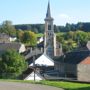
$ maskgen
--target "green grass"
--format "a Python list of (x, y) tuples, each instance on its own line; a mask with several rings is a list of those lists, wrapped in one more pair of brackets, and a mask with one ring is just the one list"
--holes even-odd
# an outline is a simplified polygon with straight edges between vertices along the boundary
[(56, 33), (56, 35), (61, 35), (66, 34), (62, 32), (58, 32), (60, 33)]
[(11, 82), (15, 82), (28, 83), (37, 84), (41, 84), (46, 85), (53, 86), (57, 87), (62, 88), (65, 90), (90, 90), (90, 84), (88, 84), (76, 83), (70, 82), (56, 81), (43, 81), (37, 82), (31, 81), (17, 80), (8, 80), (10, 79), (6, 80), (1, 79), (0, 81), (6, 81)]
[[(40, 33), (36, 34), (37, 37), (43, 37), (44, 34)], [(57, 37), (59, 35), (63, 35), (65, 33), (61, 32), (60, 33), (56, 33)]]
[(36, 33), (37, 37), (43, 37), (43, 34), (42, 33), (38, 33), (37, 35)]
[[(39, 33), (35, 35), (37, 35), (37, 37), (43, 37), (44, 34), (40, 33)], [(63, 35), (65, 33), (61, 32), (60, 33), (56, 33), (56, 35)]]
[(53, 86), (65, 89), (66, 90), (90, 90), (90, 84), (86, 84), (76, 83), (69, 82), (55, 81), (41, 81), (41, 84)]

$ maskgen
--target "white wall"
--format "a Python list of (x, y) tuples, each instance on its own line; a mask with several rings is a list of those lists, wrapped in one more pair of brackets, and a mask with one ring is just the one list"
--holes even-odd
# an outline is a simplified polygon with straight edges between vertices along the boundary
[[(31, 73), (31, 74), (27, 76), (24, 80), (34, 80), (34, 72)], [(35, 73), (35, 80), (40, 81), (38, 80), (43, 80), (43, 79), (39, 74)]]
[(16, 40), (18, 38), (14, 37), (15, 38), (10, 37), (9, 40), (10, 38), (10, 42), (12, 42)]
[(24, 44), (21, 44), (21, 46), (19, 50), (19, 53), (21, 53), (25, 52), (26, 49)]

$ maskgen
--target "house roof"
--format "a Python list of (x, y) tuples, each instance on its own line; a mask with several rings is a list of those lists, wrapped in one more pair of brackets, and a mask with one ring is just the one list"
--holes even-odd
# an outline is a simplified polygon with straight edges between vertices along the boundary
[[(35, 60), (35, 64), (41, 66), (54, 66), (54, 61), (49, 57), (45, 54), (42, 54), (40, 57)], [(32, 63), (28, 66), (33, 66), (33, 63)]]
[(30, 52), (30, 50), (25, 52), (25, 53), (22, 54), (25, 56), (25, 59), (29, 59), (34, 56), (37, 56), (43, 53), (42, 51), (37, 48), (35, 49), (34, 50)]
[[(78, 64), (82, 62), (84, 64), (88, 63), (89, 65), (90, 61), (90, 56), (89, 58), (90, 51), (86, 50), (88, 51), (78, 51), (66, 53), (66, 54), (60, 57), (56, 57), (54, 60), (58, 62), (72, 64)], [(84, 62), (84, 60), (85, 60), (85, 61)]]
[(90, 64), (90, 56), (88, 56), (88, 57), (84, 59), (81, 63), (82, 64)]
[(1, 39), (5, 38), (9, 38), (10, 36), (4, 33), (0, 33), (0, 38), (3, 38)]
[[(34, 69), (30, 68), (29, 68), (22, 74), (24, 75), (23, 79), (26, 80), (34, 80)], [(44, 80), (44, 78), (41, 74), (36, 71), (35, 72), (35, 76), (36, 80)]]
[(37, 43), (37, 47), (44, 47), (44, 41), (40, 42), (38, 45)]
[(0, 43), (0, 51), (4, 51), (9, 49), (13, 49), (18, 50), (20, 49), (21, 45), (20, 43)]

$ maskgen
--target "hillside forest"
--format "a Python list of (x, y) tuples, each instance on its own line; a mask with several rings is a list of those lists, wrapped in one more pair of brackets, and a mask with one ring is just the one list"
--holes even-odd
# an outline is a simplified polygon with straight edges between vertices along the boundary
[[(79, 48), (83, 48), (86, 47), (87, 42), (90, 40), (90, 23), (85, 23), (69, 24), (67, 22), (66, 26), (58, 26), (54, 25), (54, 29), (56, 34), (57, 34), (57, 41), (62, 44), (63, 51), (65, 52), (69, 52), (73, 50), (75, 50)], [(5, 33), (11, 36), (16, 36), (17, 38), (17, 42), (21, 42), (25, 44), (26, 45), (31, 46), (35, 46), (37, 41), (37, 37), (43, 36), (44, 30), (44, 24), (25, 24), (17, 25), (13, 25), (11, 21), (3, 21), (1, 25), (0, 26), (0, 33)]]

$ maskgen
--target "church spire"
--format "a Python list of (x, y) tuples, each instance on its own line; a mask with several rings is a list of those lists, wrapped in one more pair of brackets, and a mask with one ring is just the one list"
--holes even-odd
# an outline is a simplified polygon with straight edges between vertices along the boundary
[(50, 18), (51, 17), (50, 6), (50, 2), (48, 2), (47, 13), (46, 14), (46, 18)]

